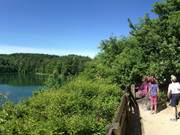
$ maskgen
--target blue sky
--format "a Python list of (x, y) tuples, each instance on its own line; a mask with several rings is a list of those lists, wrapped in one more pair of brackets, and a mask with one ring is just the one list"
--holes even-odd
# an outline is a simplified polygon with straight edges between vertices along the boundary
[(156, 0), (0, 0), (0, 53), (40, 53), (62, 55), (72, 54), (76, 54), (88, 56), (93, 57), (99, 52), (98, 47), (101, 41), (102, 40), (106, 39), (112, 35), (117, 36), (127, 36), (129, 32), (127, 18), (130, 18), (133, 22), (137, 22), (139, 17), (143, 17), (145, 13), (150, 13), (150, 17), (154, 17), (150, 10), (152, 9), (152, 5)]

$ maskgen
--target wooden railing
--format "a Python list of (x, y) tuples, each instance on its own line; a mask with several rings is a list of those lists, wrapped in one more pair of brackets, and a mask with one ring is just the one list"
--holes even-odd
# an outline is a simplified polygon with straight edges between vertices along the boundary
[(132, 117), (131, 114), (136, 112), (134, 112), (134, 109), (137, 104), (136, 101), (134, 97), (134, 93), (131, 92), (134, 92), (134, 87), (131, 87), (131, 91), (127, 91), (122, 97), (121, 101), (116, 113), (113, 121), (112, 124), (107, 126), (107, 135), (127, 135), (131, 134), (129, 133), (131, 118)]

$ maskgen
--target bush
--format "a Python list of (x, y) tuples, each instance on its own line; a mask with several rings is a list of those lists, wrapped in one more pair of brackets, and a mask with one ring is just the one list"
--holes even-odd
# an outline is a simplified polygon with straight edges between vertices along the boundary
[(15, 106), (8, 104), (5, 105), (0, 112), (2, 115), (3, 122), (1, 122), (0, 133), (5, 134), (70, 134), (68, 135), (76, 134), (80, 135), (87, 134), (105, 134), (105, 126), (110, 123), (113, 118), (115, 112), (120, 100), (122, 93), (120, 89), (115, 85), (111, 84), (107, 84), (106, 82), (98, 80), (94, 81), (87, 80), (82, 77), (78, 77), (60, 88), (59, 89), (41, 92), (38, 93), (28, 100)]

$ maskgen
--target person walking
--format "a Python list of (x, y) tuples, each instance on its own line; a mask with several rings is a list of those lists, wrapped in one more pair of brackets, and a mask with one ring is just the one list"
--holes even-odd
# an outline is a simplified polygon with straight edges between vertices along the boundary
[(172, 75), (171, 76), (171, 82), (168, 87), (168, 92), (167, 94), (170, 99), (170, 104), (172, 108), (172, 114), (174, 114), (172, 118), (169, 120), (173, 121), (177, 121), (178, 117), (178, 113), (177, 106), (179, 102), (180, 98), (180, 85), (179, 81), (178, 83), (177, 80), (176, 76)]
[(142, 81), (143, 82), (139, 88), (138, 89), (136, 98), (137, 97), (142, 98), (146, 96), (148, 92), (149, 88), (148, 77), (144, 77)]
[(150, 96), (151, 110), (152, 115), (153, 113), (157, 113), (157, 103), (159, 91), (159, 87), (157, 83), (157, 80), (154, 78), (153, 77), (151, 84), (150, 83), (149, 94)]

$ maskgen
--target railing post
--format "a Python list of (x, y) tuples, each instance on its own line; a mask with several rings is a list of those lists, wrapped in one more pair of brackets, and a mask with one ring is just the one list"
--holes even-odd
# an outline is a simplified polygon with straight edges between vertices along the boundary
[(131, 91), (134, 97), (135, 98), (136, 98), (135, 87), (135, 85), (133, 83), (131, 86)]

